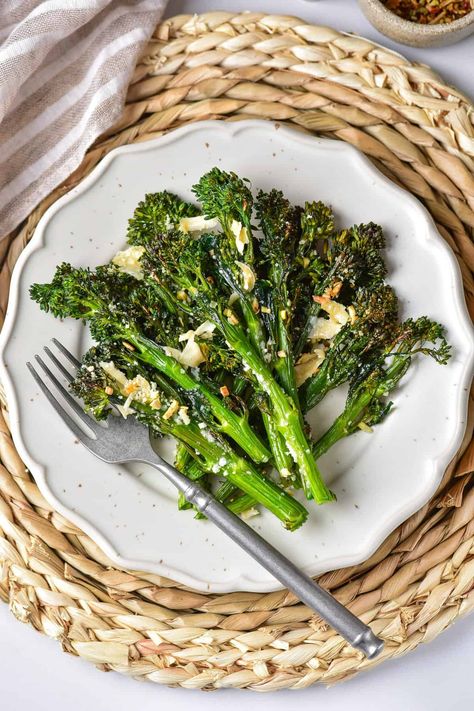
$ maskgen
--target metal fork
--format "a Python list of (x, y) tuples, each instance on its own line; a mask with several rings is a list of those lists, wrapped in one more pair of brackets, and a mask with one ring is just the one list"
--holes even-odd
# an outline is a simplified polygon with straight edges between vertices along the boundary
[[(220, 503), (208, 492), (161, 459), (151, 446), (148, 429), (133, 418), (109, 417), (105, 428), (87, 415), (60, 380), (40, 356), (35, 355), (37, 363), (71, 409), (84, 425), (84, 430), (61, 404), (30, 362), (27, 366), (40, 388), (61, 418), (82, 444), (92, 453), (104, 462), (115, 463), (138, 461), (154, 467), (182, 492), (185, 498), (286, 587), (328, 623), (354, 647), (361, 650), (368, 659), (376, 657), (383, 649), (383, 641), (374, 635), (370, 628), (361, 621), (331, 595), (317, 584), (237, 516)], [(44, 351), (56, 368), (69, 383), (75, 378), (49, 348), (45, 346)], [(56, 347), (76, 370), (81, 364), (58, 340), (52, 339)]]

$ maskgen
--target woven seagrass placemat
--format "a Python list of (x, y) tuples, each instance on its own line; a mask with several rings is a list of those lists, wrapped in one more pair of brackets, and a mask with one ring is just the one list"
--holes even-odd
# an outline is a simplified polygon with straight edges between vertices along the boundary
[[(286, 591), (263, 594), (243, 592), (221, 595), (202, 595), (159, 576), (116, 569), (85, 534), (69, 523), (44, 500), (18, 456), (10, 437), (6, 407), (0, 425), (0, 559), (5, 570), (0, 580), (0, 595), (18, 619), (59, 640), (64, 650), (129, 676), (190, 688), (245, 687), (261, 691), (304, 687), (316, 682), (333, 683), (429, 641), (459, 617), (474, 609), (474, 571), (473, 408), (461, 453), (449, 469), (436, 496), (388, 537), (376, 553), (362, 565), (325, 574), (319, 580), (386, 640), (385, 652), (374, 662), (368, 662)], [(365, 153), (381, 171), (416, 195), (426, 206), (460, 262), (469, 309), (474, 312), (474, 246), (474, 109), (467, 98), (447, 85), (427, 67), (415, 64), (369, 41), (288, 17), (216, 12), (196, 17), (179, 16), (160, 24), (136, 70), (121, 121), (94, 145), (75, 174), (32, 213), (26, 223), (0, 244), (0, 308), (5, 313), (12, 267), (47, 207), (84, 177), (109, 150), (124, 144), (147, 140), (188, 122), (205, 119), (233, 120), (254, 117), (286, 122), (300, 129), (351, 143)]]

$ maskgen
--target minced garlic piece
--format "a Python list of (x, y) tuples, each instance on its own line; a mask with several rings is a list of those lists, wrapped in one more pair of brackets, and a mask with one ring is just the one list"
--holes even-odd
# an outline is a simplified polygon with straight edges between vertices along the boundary
[(317, 372), (325, 357), (325, 352), (323, 348), (315, 348), (312, 352), (303, 354), (295, 364), (295, 370), (296, 384), (298, 387)]
[(337, 282), (327, 289), (324, 295), (329, 298), (331, 299), (332, 298), (337, 297), (341, 290), (343, 283), (342, 281), (337, 281)]
[(131, 246), (125, 250), (117, 252), (117, 254), (112, 258), (112, 263), (118, 267), (121, 272), (128, 274), (139, 280), (143, 279), (144, 274), (141, 268), (140, 260), (145, 250), (145, 248), (141, 246)]
[(228, 318), (227, 319), (232, 325), (236, 325), (240, 324), (238, 319), (232, 311), (231, 309), (227, 309), (224, 311), (224, 315)]
[(179, 411), (180, 407), (179, 403), (177, 400), (173, 400), (172, 402), (166, 411), (163, 415), (163, 419), (168, 420), (172, 417)]

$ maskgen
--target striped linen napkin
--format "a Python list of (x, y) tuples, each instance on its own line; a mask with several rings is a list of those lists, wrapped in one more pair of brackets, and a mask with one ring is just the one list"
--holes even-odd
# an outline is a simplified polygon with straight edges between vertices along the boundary
[(167, 0), (0, 0), (0, 239), (17, 226), (41, 200), (77, 168), (90, 144), (119, 117), (125, 98), (126, 90), (138, 57), (162, 15)]

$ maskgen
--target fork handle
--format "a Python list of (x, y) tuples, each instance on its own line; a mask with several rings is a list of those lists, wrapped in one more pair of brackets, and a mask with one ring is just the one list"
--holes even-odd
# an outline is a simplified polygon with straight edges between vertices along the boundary
[(173, 467), (164, 462), (146, 461), (159, 471), (183, 493), (186, 499), (253, 558), (257, 561), (279, 581), (335, 629), (352, 646), (362, 651), (368, 659), (376, 657), (383, 649), (383, 641), (374, 634), (371, 629), (326, 591), (300, 570), (287, 558), (264, 539), (239, 517), (230, 511), (196, 483), (190, 480)]

